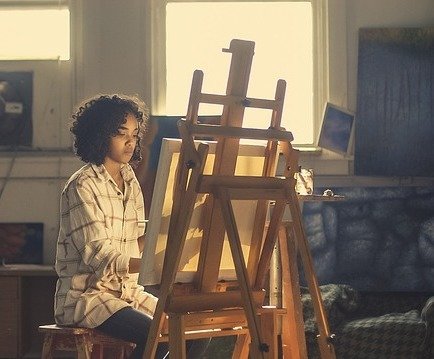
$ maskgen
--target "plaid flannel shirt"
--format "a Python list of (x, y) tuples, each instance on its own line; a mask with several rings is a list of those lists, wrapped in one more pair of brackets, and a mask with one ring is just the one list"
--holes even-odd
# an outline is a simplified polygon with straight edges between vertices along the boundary
[(137, 238), (144, 234), (144, 206), (142, 193), (138, 182), (130, 165), (123, 165), (121, 172), (126, 186), (123, 194), (103, 165), (99, 166), (87, 164), (70, 177), (61, 194), (61, 216), (55, 267), (59, 278), (57, 282), (55, 298), (55, 322), (60, 325), (69, 325), (93, 328), (101, 324), (120, 308), (131, 306), (152, 316), (158, 299), (144, 291), (143, 287), (137, 284), (138, 274), (128, 273), (130, 257), (140, 257)]

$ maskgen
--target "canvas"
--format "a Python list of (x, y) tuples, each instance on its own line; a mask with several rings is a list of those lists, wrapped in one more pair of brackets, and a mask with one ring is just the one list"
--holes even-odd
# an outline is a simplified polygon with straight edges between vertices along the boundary
[[(147, 224), (145, 247), (143, 252), (139, 283), (143, 285), (151, 285), (160, 283), (172, 206), (172, 200), (175, 174), (181, 147), (181, 140), (164, 138), (162, 143), (148, 225)], [(200, 247), (203, 230), (201, 222), (206, 195), (198, 194), (191, 222), (188, 231), (185, 245), (176, 279), (177, 282), (188, 283), (192, 281), (197, 268)], [(247, 261), (257, 201), (233, 201), (232, 203), (242, 244), (244, 257)], [(239, 157), (235, 171), (235, 175), (244, 175), (261, 176), (264, 160), (265, 145), (241, 144), (239, 151)], [(225, 239), (219, 275), (219, 279), (229, 280), (236, 279), (236, 275), (228, 242), (226, 237)], [(215, 142), (208, 142), (209, 146), (209, 153), (203, 174), (211, 174), (215, 156)]]
[(369, 176), (434, 177), (434, 148), (432, 144), (434, 129), (434, 93), (433, 89), (434, 77), (434, 27), (427, 28), (376, 28), (359, 29), (359, 40), (357, 107), (357, 117), (355, 133), (354, 171), (356, 175)]
[(325, 107), (322, 125), (317, 146), (343, 155), (351, 154), (354, 123), (354, 114), (344, 109), (327, 102)]

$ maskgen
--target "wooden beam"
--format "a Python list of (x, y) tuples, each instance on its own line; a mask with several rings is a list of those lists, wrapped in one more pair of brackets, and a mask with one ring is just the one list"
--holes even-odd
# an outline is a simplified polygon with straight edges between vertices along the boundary
[(172, 314), (169, 318), (170, 335), (169, 336), (169, 350), (171, 359), (186, 359), (186, 351), (185, 334), (184, 315)]
[(200, 102), (203, 103), (216, 104), (228, 106), (235, 105), (252, 108), (270, 109), (271, 110), (279, 109), (282, 105), (282, 99), (274, 100), (254, 98), (250, 98), (245, 96), (229, 95), (220, 95), (216, 94), (200, 93)]
[(293, 135), (291, 132), (273, 128), (265, 129), (233, 127), (229, 126), (208, 125), (202, 124), (198, 125), (194, 124), (188, 124), (189, 131), (194, 135), (218, 137), (219, 138), (223, 137), (228, 138), (263, 140), (286, 141), (293, 141)]
[[(205, 292), (209, 291), (213, 291), (218, 280), (219, 269), (224, 240), (223, 221), (219, 203), (211, 198), (209, 202), (209, 209), (204, 217), (206, 229), (203, 236), (199, 260), (196, 280), (199, 288)], [(226, 95), (240, 96), (244, 97), (247, 93), (249, 79), (255, 44), (255, 42), (232, 39), (229, 49), (225, 49), (224, 52), (232, 53), (232, 57), (229, 72), (226, 90)], [(219, 141), (216, 148), (215, 160), (213, 170), (213, 174), (229, 175), (234, 175), (237, 160), (239, 145), (239, 139), (222, 137)], [(221, 118), (221, 125), (224, 126), (242, 127), (244, 112), (244, 106), (236, 104), (224, 106)]]
[[(169, 296), (167, 305), (166, 312), (175, 313), (194, 311), (217, 310), (224, 308), (238, 307), (242, 307), (243, 303), (240, 290), (235, 291), (207, 293), (195, 293), (179, 296)], [(259, 290), (252, 293), (256, 307), (261, 307), (265, 296), (265, 291)]]
[(198, 186), (197, 189), (198, 193), (212, 193), (214, 187), (222, 187), (233, 189), (251, 188), (255, 190), (267, 189), (272, 190), (279, 189), (285, 189), (289, 186), (295, 185), (295, 180), (283, 178), (254, 176), (237, 176), (215, 175), (203, 175), (198, 182)]

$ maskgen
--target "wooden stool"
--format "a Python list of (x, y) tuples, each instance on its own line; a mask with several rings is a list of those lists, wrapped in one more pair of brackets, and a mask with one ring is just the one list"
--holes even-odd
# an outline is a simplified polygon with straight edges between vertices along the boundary
[(65, 351), (76, 351), (78, 359), (107, 358), (107, 352), (104, 356), (104, 348), (110, 348), (111, 357), (118, 359), (123, 359), (127, 357), (135, 347), (135, 344), (107, 336), (94, 329), (74, 327), (62, 327), (55, 325), (43, 325), (39, 327), (39, 332), (44, 334), (44, 339), (42, 355), (42, 359), (52, 359), (54, 350)]

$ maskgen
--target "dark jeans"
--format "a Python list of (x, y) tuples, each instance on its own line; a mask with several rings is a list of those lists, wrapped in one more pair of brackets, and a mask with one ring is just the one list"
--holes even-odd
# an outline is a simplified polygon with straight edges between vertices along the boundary
[[(141, 312), (130, 307), (126, 307), (115, 313), (98, 327), (97, 329), (110, 336), (137, 344), (130, 358), (133, 359), (142, 359), (144, 349), (152, 320), (152, 318)], [(202, 358), (211, 339), (206, 338), (204, 339), (200, 339), (187, 341), (186, 345), (187, 349), (187, 358), (192, 359), (197, 359)], [(162, 359), (169, 358), (168, 351), (168, 347), (167, 343), (160, 343), (158, 346), (155, 359)]]

